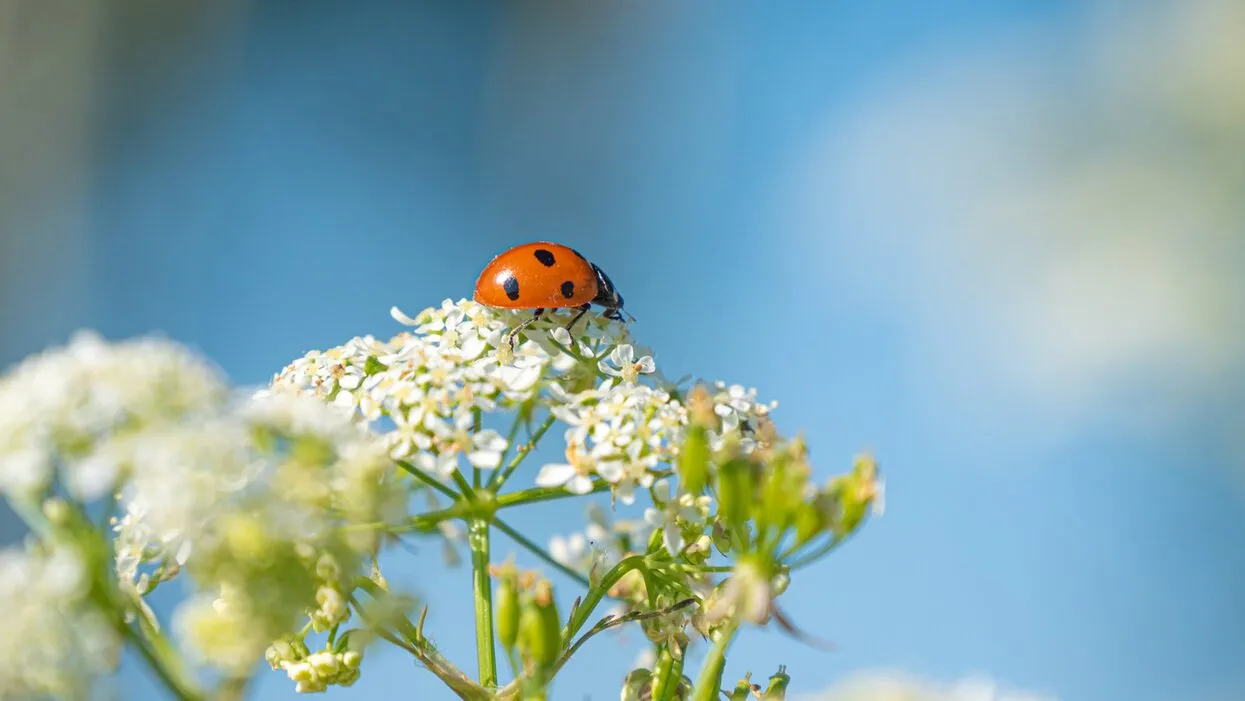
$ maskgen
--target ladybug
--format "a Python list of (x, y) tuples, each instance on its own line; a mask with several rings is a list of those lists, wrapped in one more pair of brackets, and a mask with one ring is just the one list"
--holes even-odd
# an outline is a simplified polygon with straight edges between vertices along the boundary
[(485, 266), (475, 285), (474, 300), (486, 306), (507, 309), (534, 309), (534, 315), (516, 326), (508, 335), (511, 346), (518, 331), (540, 318), (547, 309), (577, 308), (578, 312), (566, 326), (568, 332), (594, 303), (605, 308), (603, 316), (608, 319), (622, 321), (623, 299), (606, 273), (573, 248), (550, 242), (538, 241), (515, 246), (499, 254)]

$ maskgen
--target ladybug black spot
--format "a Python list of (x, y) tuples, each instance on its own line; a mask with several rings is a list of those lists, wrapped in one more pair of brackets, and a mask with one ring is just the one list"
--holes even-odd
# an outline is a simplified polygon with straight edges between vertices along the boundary
[(541, 264), (547, 267), (552, 267), (555, 263), (555, 258), (552, 252), (545, 249), (536, 249), (533, 254)]
[(573, 297), (575, 293), (575, 284), (571, 281), (566, 281), (561, 284), (561, 292), (564, 297), (568, 299)]
[(505, 279), (503, 283), (503, 288), (508, 298), (513, 301), (517, 301), (520, 295), (518, 279), (513, 276), (510, 276)]

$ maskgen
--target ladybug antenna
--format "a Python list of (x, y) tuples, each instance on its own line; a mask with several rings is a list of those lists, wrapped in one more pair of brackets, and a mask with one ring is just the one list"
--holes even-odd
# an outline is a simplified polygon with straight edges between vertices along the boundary
[(618, 310), (628, 318), (630, 322), (636, 322), (637, 320), (631, 313), (625, 310), (622, 309)]

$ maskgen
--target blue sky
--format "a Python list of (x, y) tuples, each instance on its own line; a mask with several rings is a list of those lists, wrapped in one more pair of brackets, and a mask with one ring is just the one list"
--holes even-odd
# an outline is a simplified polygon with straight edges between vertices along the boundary
[[(543, 237), (575, 246), (610, 271), (664, 371), (756, 385), (786, 431), (806, 430), (821, 474), (845, 470), (856, 450), (875, 450), (888, 477), (888, 512), (839, 554), (798, 576), (782, 603), (803, 627), (840, 647), (826, 654), (767, 630), (743, 637), (729, 658), (728, 677), (789, 665), (795, 690), (814, 693), (859, 670), (892, 669), (947, 682), (975, 673), (1070, 700), (1198, 701), (1245, 697), (1245, 582), (1243, 498), (1241, 320), (1230, 304), (1244, 260), (1241, 214), (1196, 218), (1222, 204), (1204, 183), (1225, 181), (1188, 143), (1183, 111), (1167, 109), (1163, 66), (1234, 77), (1240, 61), (1205, 59), (1171, 19), (1111, 2), (788, 3), (783, 6), (644, 3), (628, 10), (541, 3), (414, 3), (382, 10), (306, 2), (296, 14), (271, 3), (230, 5), (178, 61), (161, 61), (160, 42), (113, 48), (102, 74), (86, 195), (56, 205), (81, 207), (80, 249), (52, 258), (44, 278), (65, 281), (43, 307), (7, 303), (13, 333), (0, 347), (7, 362), (87, 324), (113, 337), (156, 331), (199, 347), (242, 383), (259, 383), (306, 350), (399, 331), (386, 312), (394, 303), (409, 312), (468, 294), (480, 266), (505, 245)], [(406, 557), (389, 578), (407, 581), (433, 605), (429, 626), (452, 659), (471, 660), (467, 574)], [(637, 651), (638, 630), (624, 644), (600, 638), (558, 679), (558, 698), (610, 698)], [(432, 688), (431, 678), (388, 651), (367, 667), (356, 693)], [(567, 508), (518, 520), (543, 536), (575, 529), (579, 510)], [(256, 699), (293, 698), (292, 686), (277, 673), (263, 676)], [(1174, 60), (1138, 65), (1128, 47), (1155, 40)], [(1241, 149), (1239, 127), (1218, 131), (1194, 131)], [(1167, 168), (1172, 153), (1192, 155), (1180, 168)], [(1206, 0), (1190, 17), (1227, 6)], [(1209, 100), (1211, 115), (1238, 108)]]

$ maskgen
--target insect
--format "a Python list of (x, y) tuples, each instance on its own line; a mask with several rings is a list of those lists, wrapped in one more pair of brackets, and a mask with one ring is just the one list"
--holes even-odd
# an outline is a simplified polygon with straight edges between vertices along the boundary
[(622, 321), (623, 298), (603, 270), (572, 248), (551, 242), (538, 241), (515, 246), (499, 254), (485, 266), (475, 285), (474, 301), (491, 307), (509, 309), (534, 309), (534, 314), (509, 332), (508, 337), (512, 348), (517, 333), (550, 309), (577, 308), (578, 312), (565, 327), (569, 331), (594, 303), (605, 308), (604, 318)]

